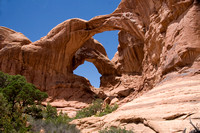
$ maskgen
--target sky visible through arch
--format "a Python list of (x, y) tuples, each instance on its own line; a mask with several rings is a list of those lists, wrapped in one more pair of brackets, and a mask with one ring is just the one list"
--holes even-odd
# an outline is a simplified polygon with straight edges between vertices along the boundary
[[(0, 26), (4, 26), (14, 30), (22, 33), (27, 37), (33, 42), (40, 39), (41, 37), (46, 36), (49, 31), (57, 25), (62, 22), (68, 19), (73, 18), (79, 18), (89, 20), (94, 17), (100, 15), (110, 14), (116, 9), (119, 4), (121, 0), (0, 0)], [(106, 50), (109, 58), (112, 59), (117, 50), (118, 42), (118, 37), (117, 35), (118, 31), (109, 31), (107, 32), (101, 33), (94, 36), (100, 43), (102, 43)], [(100, 77), (101, 76), (93, 64), (85, 62), (84, 65), (79, 66), (74, 72), (76, 74), (88, 78), (93, 86), (99, 87)]]

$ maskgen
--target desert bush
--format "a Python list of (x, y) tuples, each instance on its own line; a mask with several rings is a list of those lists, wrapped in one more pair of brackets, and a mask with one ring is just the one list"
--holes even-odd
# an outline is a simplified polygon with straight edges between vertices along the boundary
[(56, 108), (52, 106), (48, 103), (46, 107), (45, 109), (44, 107), (43, 113), (43, 117), (46, 119), (56, 118), (58, 116), (57, 113), (57, 109)]
[(3, 116), (7, 115), (8, 111), (9, 113), (10, 107), (6, 105), (8, 105), (8, 103), (7, 101), (1, 92), (0, 95), (0, 110), (1, 114), (0, 112), (0, 118), (5, 117)]
[(80, 131), (77, 129), (76, 129), (75, 125), (70, 125), (69, 122), (75, 119), (81, 119), (79, 118), (89, 117), (93, 115), (98, 116), (102, 116), (108, 114), (112, 112), (118, 108), (118, 105), (116, 104), (113, 106), (107, 105), (104, 107), (102, 107), (103, 100), (101, 99), (96, 99), (96, 100), (92, 102), (92, 104), (88, 107), (81, 110), (77, 112), (76, 116), (74, 118), (70, 118), (65, 114), (62, 113), (62, 112), (58, 115), (56, 108), (51, 106), (50, 104), (47, 104), (46, 108), (44, 108), (42, 112), (43, 118), (44, 119), (39, 119), (37, 120), (32, 118), (29, 120), (31, 125), (32, 125), (32, 131), (37, 132), (38, 132), (43, 129), (45, 132), (49, 132), (51, 133), (55, 132), (70, 133), (76, 133)]
[(32, 127), (31, 130), (33, 132), (41, 132), (39, 131), (43, 130), (48, 133), (78, 133), (80, 132), (76, 127), (75, 125), (72, 125), (68, 123), (72, 120), (68, 115), (62, 113), (62, 112), (58, 114), (56, 108), (51, 106), (49, 103), (46, 108), (43, 109), (43, 119), (35, 119), (32, 117), (30, 115), (29, 120), (29, 121)]
[(42, 119), (43, 117), (43, 112), (44, 108), (43, 110), (44, 107), (40, 105), (35, 105), (35, 104), (27, 108), (26, 109), (25, 113), (30, 115), (31, 116), (35, 119)]
[(58, 120), (61, 118), (55, 118), (50, 120), (48, 119), (47, 121), (42, 119), (34, 119), (30, 120), (29, 118), (29, 121), (32, 126), (31, 131), (35, 133), (36, 132), (41, 132), (39, 131), (43, 130), (47, 133), (77, 133), (81, 132), (75, 127), (77, 126), (69, 124), (68, 123), (64, 123), (63, 120)]
[(89, 107), (79, 110), (76, 115), (75, 119), (81, 119), (79, 118), (89, 117), (96, 114), (99, 110), (100, 112), (102, 108), (102, 104), (103, 100), (102, 99), (98, 99), (94, 101)]
[(106, 104), (105, 108), (104, 108), (99, 112), (96, 113), (96, 116), (100, 117), (108, 114), (113, 112), (114, 111), (118, 108), (118, 105), (116, 104), (112, 106), (107, 104)]
[(1, 111), (0, 116), (0, 132), (7, 132), (11, 131), (13, 132), (17, 132), (13, 127), (11, 121), (11, 117), (9, 115), (10, 110), (10, 106), (9, 106), (7, 101), (5, 97), (4, 97), (2, 93), (0, 93), (0, 113)]
[(123, 128), (110, 127), (109, 129), (107, 128), (103, 130), (100, 130), (99, 133), (133, 133), (133, 131), (129, 130), (124, 129), (126, 128), (121, 129)]
[(21, 132), (19, 133), (32, 132), (39, 132), (43, 130), (48, 133), (77, 133), (80, 131), (73, 125), (71, 125), (68, 123), (74, 119), (84, 118), (85, 117), (89, 117), (93, 115), (98, 116), (102, 116), (110, 113), (117, 109), (117, 105), (112, 106), (108, 105), (102, 107), (103, 100), (99, 99), (95, 100), (90, 106), (81, 110), (77, 112), (77, 114), (74, 118), (70, 118), (65, 114), (62, 113), (58, 114), (56, 108), (49, 104), (45, 107), (41, 105), (41, 102), (49, 96), (46, 93), (42, 92), (36, 88), (33, 84), (27, 82), (24, 76), (18, 75), (10, 75), (0, 72), (0, 128), (0, 132), (6, 132), (4, 133), (10, 132), (14, 133)]
[(114, 111), (118, 108), (118, 105), (116, 104), (112, 106), (107, 104), (106, 105), (105, 107), (101, 106), (103, 105), (103, 100), (101, 99), (96, 99), (90, 106), (81, 110), (77, 112), (75, 119), (81, 119), (79, 118), (89, 117), (94, 115), (98, 117), (100, 117), (108, 114)]
[[(24, 133), (22, 132), (27, 132), (30, 128), (30, 126), (27, 126), (27, 115), (28, 113), (32, 114), (30, 110), (35, 104), (40, 105), (42, 100), (43, 101), (46, 97), (47, 99), (47, 94), (37, 89), (36, 88), (33, 84), (28, 83), (24, 77), (20, 75), (9, 75), (2, 72), (0, 72), (0, 109), (1, 113), (0, 118), (0, 132), (13, 132), (13, 133), (17, 132)], [(28, 112), (26, 111), (29, 110)]]

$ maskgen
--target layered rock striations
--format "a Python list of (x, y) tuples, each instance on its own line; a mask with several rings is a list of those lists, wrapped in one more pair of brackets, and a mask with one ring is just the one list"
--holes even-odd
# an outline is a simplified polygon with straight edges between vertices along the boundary
[[(189, 117), (198, 119), (199, 111), (199, 94), (200, 52), (200, 4), (199, 0), (186, 0), (182, 1), (178, 0), (122, 0), (117, 9), (112, 14), (95, 17), (88, 21), (80, 19), (73, 19), (67, 20), (58, 25), (49, 32), (46, 36), (35, 42), (32, 42), (22, 34), (4, 27), (0, 27), (0, 70), (12, 74), (20, 74), (25, 76), (28, 80), (42, 90), (48, 92), (52, 104), (58, 107), (68, 107), (66, 111), (79, 109), (85, 107), (89, 103), (97, 96), (102, 97), (119, 98), (120, 108), (115, 112), (107, 116), (99, 118), (95, 117), (72, 121), (84, 132), (94, 132), (98, 130), (102, 127), (116, 126), (120, 126), (135, 130), (137, 132), (182, 132), (185, 126), (189, 130), (191, 126), (188, 121)], [(102, 44), (92, 38), (95, 34), (111, 30), (120, 30), (118, 35), (119, 41), (118, 50), (113, 59), (109, 60)], [(87, 79), (73, 74), (73, 71), (80, 65), (84, 63), (85, 60), (93, 63), (101, 75), (101, 84), (99, 90), (92, 87)]]
[[(102, 75), (120, 75), (121, 73), (117, 71), (117, 69), (114, 64), (106, 57), (105, 50), (102, 54), (102, 48), (97, 49), (98, 46), (92, 47), (96, 43), (91, 37), (96, 34), (104, 31), (115, 30), (124, 30), (133, 34), (142, 39), (144, 35), (140, 30), (137, 30), (137, 26), (131, 27), (136, 24), (129, 19), (129, 16), (127, 16), (122, 13), (117, 13), (119, 14), (114, 14), (96, 17), (88, 21), (83, 20), (79, 19), (71, 19), (64, 22), (58, 25), (49, 32), (46, 36), (35, 42), (30, 42), (25, 36), (25, 41), (12, 34), (18, 34), (23, 35), (7, 28), (1, 27), (1, 46), (0, 69), (5, 72), (12, 74), (20, 74), (25, 76), (28, 81), (36, 85), (39, 89), (48, 93), (52, 100), (57, 99), (73, 100), (77, 100), (85, 103), (90, 103), (92, 100), (95, 94), (91, 91), (93, 87), (90, 84), (87, 79), (77, 76), (73, 74), (73, 70), (77, 67), (76, 64), (81, 64), (85, 60), (92, 61)], [(82, 53), (83, 54), (84, 45), (88, 45), (86, 44), (89, 43), (90, 47), (91, 54), (87, 53), (81, 61), (77, 63), (78, 57)], [(10, 30), (14, 33), (9, 33)], [(14, 39), (10, 38), (11, 35)], [(92, 49), (96, 50), (95, 53)], [(19, 45), (15, 43), (17, 41)], [(79, 52), (77, 50), (81, 51), (81, 53)], [(26, 45), (23, 43), (26, 42)]]
[(196, 76), (178, 77), (164, 81), (143, 95), (123, 105), (119, 109), (112, 113), (102, 117), (91, 117), (72, 121), (72, 123), (77, 125), (84, 133), (90, 133), (88, 132), (96, 133), (100, 130), (109, 127), (118, 127), (125, 128), (129, 130), (132, 130), (137, 133), (182, 133), (186, 128), (186, 133), (194, 129), (190, 123), (190, 117), (195, 125), (199, 123), (200, 107), (200, 89), (199, 91), (200, 84), (199, 75), (194, 75)]
[[(64, 22), (58, 25), (54, 28), (44, 37), (37, 41), (32, 43), (30, 42), (26, 45), (22, 45), (17, 47), (17, 49), (14, 49), (15, 45), (13, 44), (10, 49), (6, 50), (8, 46), (6, 46), (1, 49), (1, 54), (5, 56), (2, 56), (1, 57), (1, 70), (13, 74), (20, 74), (26, 76), (29, 82), (33, 83), (39, 88), (44, 91), (48, 92), (51, 97), (56, 97), (55, 92), (58, 92), (57, 89), (73, 88), (70, 81), (73, 76), (73, 70), (77, 67), (77, 56), (80, 56), (80, 52), (76, 51), (78, 50), (83, 53), (84, 45), (87, 45), (88, 42), (90, 46), (95, 44), (94, 40), (90, 38), (96, 34), (104, 31), (115, 30), (123, 30), (135, 35), (142, 40), (144, 35), (142, 31), (137, 29), (137, 25), (135, 25), (135, 21), (131, 20), (129, 15), (125, 15), (122, 13), (117, 13), (103, 16), (99, 16), (94, 18), (87, 22), (87, 21), (79, 19), (71, 19)], [(93, 53), (86, 55), (85, 60), (93, 62), (99, 71), (103, 75), (120, 75), (121, 73), (117, 71), (117, 69), (114, 64), (106, 57), (105, 52), (102, 54), (93, 51)], [(1, 27), (2, 39), (7, 37), (3, 34), (9, 29)], [(90, 86), (87, 82), (83, 87), (79, 87), (85, 90), (89, 90)], [(2, 40), (2, 46), (4, 46), (6, 40)], [(6, 62), (4, 57), (9, 58)], [(14, 51), (16, 54), (9, 54)], [(81, 64), (82, 59), (78, 64)], [(11, 37), (11, 34), (7, 35)], [(18, 39), (15, 35), (16, 39)], [(90, 57), (95, 56), (97, 57)]]

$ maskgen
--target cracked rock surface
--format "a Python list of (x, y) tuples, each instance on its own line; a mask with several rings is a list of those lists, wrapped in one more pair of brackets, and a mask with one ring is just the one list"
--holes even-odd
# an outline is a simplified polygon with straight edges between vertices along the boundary
[[(186, 127), (188, 132), (192, 127), (189, 123), (189, 118), (192, 118), (193, 123), (199, 122), (199, 107), (200, 99), (199, 95), (200, 81), (200, 1), (198, 0), (122, 0), (117, 9), (112, 13), (107, 15), (97, 16), (88, 21), (76, 18), (67, 20), (59, 24), (38, 41), (32, 42), (21, 33), (17, 32), (5, 27), (0, 27), (0, 70), (10, 74), (20, 74), (25, 76), (29, 82), (35, 84), (37, 88), (48, 93), (49, 97), (48, 101), (54, 106), (64, 111), (73, 115), (75, 111), (85, 107), (96, 97), (116, 99), (119, 105), (119, 109), (107, 116), (86, 118), (73, 121), (83, 132), (97, 132), (101, 127), (120, 126), (125, 127), (139, 133), (146, 132), (157, 132), (161, 133), (182, 132)], [(118, 37), (119, 42), (118, 49), (113, 59), (109, 60), (106, 52), (102, 44), (92, 38), (95, 34), (113, 30), (119, 30)], [(86, 78), (73, 74), (73, 71), (80, 65), (84, 63), (85, 60), (93, 63), (101, 75), (101, 81), (100, 88), (94, 88)]]

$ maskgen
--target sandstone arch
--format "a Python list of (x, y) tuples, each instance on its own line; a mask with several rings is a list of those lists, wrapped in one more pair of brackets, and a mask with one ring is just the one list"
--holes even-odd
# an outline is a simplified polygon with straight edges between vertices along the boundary
[[(106, 31), (119, 29), (117, 30), (125, 30), (136, 36), (142, 40), (144, 36), (143, 32), (139, 29), (137, 24), (136, 26), (136, 22), (129, 18), (132, 17), (131, 14), (118, 13), (114, 14), (96, 17), (87, 22), (87, 21), (79, 19), (71, 19), (64, 22), (58, 25), (54, 28), (44, 37), (39, 40), (28, 45), (24, 45), (18, 48), (18, 57), (14, 57), (19, 59), (20, 64), (23, 69), (17, 71), (14, 73), (19, 73), (24, 75), (30, 78), (31, 82), (36, 83), (43, 91), (50, 87), (45, 84), (47, 75), (51, 75), (51, 77), (61, 75), (65, 75), (73, 72), (73, 58), (76, 51), (88, 40), (92, 40), (90, 39), (94, 34)], [(35, 75), (40, 75), (42, 83), (34, 80)], [(108, 61), (107, 66), (113, 68), (112, 64)], [(35, 71), (35, 74), (31, 73), (30, 75), (27, 71)], [(101, 71), (100, 73), (104, 74), (108, 74), (111, 72), (105, 72)], [(6, 53), (9, 58), (14, 58), (6, 52)], [(111, 73), (118, 73), (113, 69)]]
[(83, 46), (77, 51), (76, 52), (73, 59), (73, 69), (75, 69), (80, 65), (84, 63), (84, 61), (86, 61), (90, 62), (94, 64), (98, 71), (102, 76), (109, 75), (120, 75), (120, 71), (118, 70), (117, 69), (113, 62), (107, 57), (107, 54), (104, 48), (101, 43), (92, 38), (89, 39), (89, 40), (85, 42)]
[[(73, 74), (73, 70), (85, 60), (92, 62), (97, 68), (99, 72), (103, 75), (120, 75), (121, 73), (116, 66), (114, 62), (110, 61), (106, 56), (105, 52), (103, 52), (103, 47), (99, 47), (100, 46), (92, 37), (94, 35), (101, 32), (113, 30), (123, 30), (133, 35), (143, 42), (144, 40), (144, 34), (141, 27), (142, 27), (135, 19), (134, 21), (134, 16), (130, 13), (118, 13), (96, 17), (88, 21), (83, 20), (78, 18), (67, 20), (53, 28), (46, 36), (35, 42), (31, 42), (28, 38), (24, 37), (27, 41), (19, 40), (19, 36), (12, 36), (19, 33), (13, 31), (6, 34), (9, 30), (9, 29), (1, 27), (0, 29), (1, 35), (1, 45), (0, 54), (4, 56), (0, 56), (0, 70), (12, 74), (20, 74), (25, 76), (28, 80), (30, 82), (36, 85), (40, 89), (47, 92), (53, 100), (55, 98), (63, 98), (66, 100), (70, 100), (74, 99), (79, 100), (83, 102), (88, 102), (92, 99), (95, 94), (91, 90), (92, 86), (90, 85), (89, 81), (82, 77), (77, 76)], [(88, 49), (93, 55), (93, 57), (89, 56)], [(79, 56), (85, 57), (80, 60), (77, 60)], [(84, 50), (87, 50), (87, 54), (83, 56)], [(7, 41), (5, 38), (11, 38), (15, 38)], [(82, 48), (86, 45), (86, 49)], [(77, 53), (78, 50), (82, 52)], [(77, 95), (82, 94), (84, 95)]]
[[(105, 84), (111, 96), (118, 94), (126, 98), (120, 102), (127, 102), (132, 101), (119, 109), (114, 114), (108, 115), (103, 118), (98, 118), (94, 122), (94, 117), (75, 123), (85, 132), (97, 130), (102, 128), (102, 120), (105, 122), (104, 127), (112, 126), (121, 123), (122, 126), (126, 125), (128, 120), (128, 126), (133, 125), (137, 131), (141, 132), (141, 126), (145, 129), (144, 132), (163, 132), (180, 131), (185, 128), (187, 114), (191, 112), (195, 119), (199, 112), (196, 104), (199, 100), (199, 93), (200, 51), (200, 44), (199, 40), (200, 36), (200, 14), (198, 0), (187, 0), (183, 1), (171, 0), (122, 0), (118, 8), (111, 15), (100, 16), (96, 17), (89, 21), (77, 19), (68, 20), (58, 25), (45, 37), (38, 41), (31, 43), (30, 40), (21, 34), (7, 28), (0, 27), (0, 70), (12, 74), (21, 74), (27, 77), (29, 81), (37, 85), (40, 89), (48, 92), (52, 97), (67, 100), (60, 105), (58, 101), (55, 107), (66, 106), (71, 106), (76, 108), (80, 108), (84, 107), (83, 103), (89, 103), (93, 98), (95, 90), (86, 79), (72, 74), (73, 70), (84, 60), (90, 60), (93, 62), (103, 55), (103, 49), (95, 51), (98, 48), (86, 47), (87, 41), (91, 41), (95, 46), (99, 45), (91, 38), (94, 34), (108, 30), (120, 30), (119, 39), (120, 46), (114, 60), (111, 61), (115, 66), (111, 74), (115, 73), (115, 68), (122, 74), (121, 77), (114, 77), (113, 80), (118, 82), (116, 83)], [(75, 57), (83, 55), (85, 50), (90, 50), (94, 57), (87, 55), (82, 59)], [(107, 76), (101, 80), (101, 82), (108, 83)], [(160, 121), (162, 126), (171, 128), (162, 128), (154, 125), (160, 125)], [(105, 67), (109, 66), (110, 61), (105, 62)], [(100, 70), (102, 74), (106, 74), (107, 70)], [(150, 93), (145, 93), (154, 87), (156, 86)], [(138, 118), (143, 120), (138, 125)], [(139, 99), (132, 100), (140, 95)], [(83, 52), (76, 53), (78, 49)], [(169, 124), (173, 121), (176, 124)], [(66, 101), (71, 101), (70, 105)], [(181, 123), (182, 127), (177, 127)], [(85, 46), (87, 49), (81, 49)], [(153, 115), (149, 115), (151, 111)], [(182, 108), (183, 106), (189, 108)], [(100, 124), (96, 124), (100, 121)]]
[[(23, 53), (27, 58), (30, 54), (30, 51), (34, 50), (35, 56), (34, 54), (35, 59), (40, 58), (44, 58), (45, 60), (45, 64), (53, 64), (53, 62), (59, 62), (60, 66), (53, 66), (45, 68), (47, 72), (48, 71), (54, 71), (64, 73), (72, 73), (73, 69), (72, 64), (72, 60), (75, 53), (84, 43), (94, 35), (101, 32), (105, 31), (114, 30), (124, 30), (132, 34), (141, 40), (144, 40), (144, 34), (139, 28), (137, 24), (136, 26), (136, 22), (131, 19), (130, 20), (131, 14), (117, 13), (119, 14), (114, 14), (96, 17), (89, 21), (88, 22), (84, 20), (78, 19), (71, 19), (64, 22), (60, 24), (54, 28), (49, 32), (47, 36), (44, 37), (40, 40), (30, 44), (31, 45), (23, 46), (22, 49)], [(42, 56), (37, 57), (37, 52), (43, 52), (43, 56), (41, 57)], [(51, 51), (51, 55), (50, 57), (48, 52), (44, 52), (42, 51), (45, 50)], [(27, 62), (26, 65), (32, 66), (34, 65)], [(61, 57), (59, 57), (55, 55), (64, 55)], [(38, 61), (34, 61), (35, 64), (40, 64), (36, 62)], [(24, 60), (29, 60), (26, 58), (24, 58)], [(67, 69), (62, 69), (65, 68)]]

